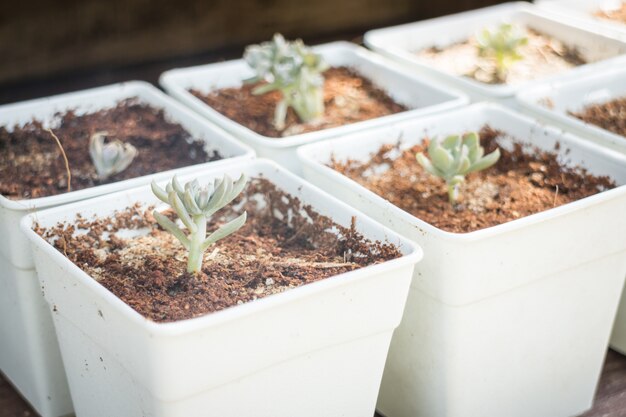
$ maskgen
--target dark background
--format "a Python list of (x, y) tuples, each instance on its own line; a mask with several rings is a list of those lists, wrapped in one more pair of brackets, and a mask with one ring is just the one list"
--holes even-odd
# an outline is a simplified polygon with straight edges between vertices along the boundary
[(274, 32), (281, 32), (288, 38), (300, 37), (310, 44), (342, 39), (358, 41), (361, 34), (368, 29), (409, 22), (490, 5), (502, 2), (495, 0), (238, 0), (0, 0), (0, 104), (132, 79), (141, 79), (156, 83), (159, 73), (167, 69), (239, 57), (245, 45), (269, 39)]

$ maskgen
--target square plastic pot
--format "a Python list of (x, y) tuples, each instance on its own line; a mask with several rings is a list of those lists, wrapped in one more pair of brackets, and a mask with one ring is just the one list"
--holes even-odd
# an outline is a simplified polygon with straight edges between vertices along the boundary
[[(614, 65), (626, 65), (626, 57), (620, 56), (626, 53), (626, 43), (599, 32), (595, 29), (581, 25), (554, 14), (546, 12), (525, 2), (512, 2), (423, 21), (370, 31), (365, 34), (365, 42), (367, 46), (380, 53), (404, 64), (419, 74), (424, 74), (436, 80), (440, 80), (465, 92), (475, 101), (486, 100), (501, 101), (508, 104), (517, 92), (523, 90), (534, 83), (559, 79), (565, 76), (574, 76), (595, 71), (599, 68)], [(418, 58), (415, 52), (433, 46), (443, 47), (466, 39), (484, 27), (498, 24), (502, 22), (509, 22), (531, 27), (575, 47), (589, 63), (552, 76), (513, 85), (491, 85), (477, 81), (472, 78), (439, 70), (429, 66)]]
[(77, 415), (82, 417), (101, 416), (132, 416), (169, 417), (210, 416), (306, 417), (333, 416), (360, 417), (373, 414), (380, 381), (392, 332), (400, 322), (415, 263), (421, 258), (421, 249), (273, 163), (260, 160), (205, 171), (199, 179), (203, 182), (226, 173), (237, 177), (242, 171), (253, 177), (262, 176), (341, 225), (348, 226), (355, 215), (357, 230), (367, 238), (398, 244), (404, 255), (400, 258), (360, 269), (198, 318), (170, 323), (155, 323), (143, 317), (91, 278), (30, 229), (33, 221), (49, 227), (60, 221), (72, 221), (76, 214), (105, 216), (136, 202), (157, 203), (148, 186), (40, 212), (23, 220), (22, 227), (32, 243), (39, 279), (51, 307)]
[[(53, 196), (31, 199), (11, 200), (0, 195), (0, 256), (2, 266), (0, 301), (0, 369), (38, 413), (45, 417), (58, 417), (72, 412), (72, 406), (56, 344), (51, 320), (36, 279), (30, 246), (27, 239), (19, 228), (20, 218), (44, 208), (52, 207), (148, 183), (153, 179), (171, 177), (173, 170)], [(73, 109), (78, 115), (114, 106), (122, 99), (136, 97), (142, 102), (163, 109), (167, 119), (180, 124), (195, 138), (205, 140), (211, 149), (218, 149), (225, 156), (223, 160), (182, 168), (175, 171), (182, 173), (192, 172), (211, 166), (224, 166), (239, 160), (249, 160), (255, 156), (252, 150), (236, 141), (226, 132), (211, 124), (149, 84), (142, 82), (130, 82), (14, 104), (0, 106), (0, 124), (10, 129), (15, 125), (22, 125), (29, 122), (34, 118), (53, 125), (56, 113)]]
[[(621, 97), (626, 97), (626, 67), (604, 71), (576, 80), (540, 85), (528, 91), (519, 94), (518, 99), (521, 105), (527, 110), (537, 115), (543, 119), (556, 124), (602, 146), (613, 149), (626, 154), (626, 137), (614, 133), (576, 118), (568, 114), (568, 111), (580, 111), (586, 106), (596, 103), (606, 102)], [(610, 344), (612, 348), (626, 355), (626, 297), (623, 296), (613, 330)], [(551, 107), (546, 107), (546, 101), (550, 101)]]
[(541, 84), (518, 94), (517, 99), (522, 108), (548, 122), (573, 132), (584, 138), (609, 148), (626, 153), (626, 137), (617, 134), (581, 120), (567, 113), (570, 111), (577, 112), (592, 104), (601, 103), (622, 97), (626, 97), (626, 63), (624, 67), (602, 71), (580, 78), (556, 82)]
[(594, 13), (600, 10), (610, 10), (620, 6), (622, 0), (540, 0), (534, 2), (540, 9), (550, 12), (578, 21), (582, 24), (591, 25), (599, 31), (626, 40), (626, 24), (615, 20), (601, 18), (594, 15)]
[(170, 70), (161, 75), (160, 84), (168, 93), (211, 121), (227, 130), (256, 151), (259, 157), (270, 158), (295, 173), (301, 173), (295, 152), (298, 146), (359, 130), (366, 129), (421, 115), (431, 114), (458, 107), (467, 103), (468, 99), (462, 94), (439, 85), (423, 81), (419, 77), (389, 61), (363, 48), (348, 42), (334, 42), (313, 48), (332, 66), (348, 66), (369, 79), (377, 86), (387, 92), (394, 100), (409, 107), (408, 111), (386, 116), (327, 129), (280, 138), (273, 138), (261, 135), (226, 117), (187, 91), (192, 88), (205, 93), (223, 88), (242, 86), (242, 80), (252, 77), (254, 73), (242, 59), (187, 68)]
[[(623, 215), (626, 198), (626, 157), (573, 136), (541, 125), (496, 105), (479, 104), (464, 109), (301, 148), (299, 152), (306, 178), (419, 244), (424, 249), (424, 259), (416, 268), (402, 323), (394, 335), (378, 401), (378, 410), (387, 417), (545, 416), (566, 417), (580, 414), (591, 406), (626, 274), (626, 219)], [(553, 150), (557, 142), (561, 144), (559, 153), (564, 163), (584, 166), (595, 175), (610, 175), (620, 187), (584, 199), (493, 227), (462, 234), (443, 231), (411, 215), (327, 166), (332, 155), (340, 161), (346, 158), (365, 161), (384, 144), (393, 144), (401, 134), (403, 148), (409, 147), (425, 138), (479, 129), (485, 124), (545, 150)]]

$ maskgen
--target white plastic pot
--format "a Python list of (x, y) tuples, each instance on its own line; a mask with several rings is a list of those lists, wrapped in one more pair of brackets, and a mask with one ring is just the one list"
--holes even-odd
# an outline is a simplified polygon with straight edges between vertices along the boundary
[[(626, 96), (626, 67), (597, 73), (581, 79), (564, 82), (541, 85), (518, 95), (518, 100), (523, 107), (541, 118), (578, 134), (585, 139), (626, 154), (626, 137), (616, 134), (592, 124), (586, 123), (568, 114), (567, 111), (579, 111), (590, 104), (599, 103)], [(614, 326), (610, 344), (612, 348), (626, 355), (626, 295), (622, 300)], [(545, 106), (546, 98), (551, 103), (551, 107)]]
[(20, 269), (10, 264), (8, 260), (0, 255), (0, 318), (0, 364), (2, 372), (29, 402), (40, 416), (64, 416), (72, 413), (73, 408), (54, 328), (47, 304), (41, 294), (41, 290), (35, 269)]
[[(34, 266), (28, 241), (19, 227), (20, 219), (28, 214), (44, 208), (52, 207), (148, 183), (154, 178), (167, 178), (173, 174), (169, 171), (53, 196), (26, 200), (10, 200), (0, 195), (0, 259), (2, 266), (0, 301), (0, 369), (38, 413), (45, 417), (58, 417), (72, 412), (72, 406), (49, 315), (36, 280)], [(212, 166), (224, 166), (239, 160), (250, 160), (254, 155), (252, 150), (234, 140), (228, 133), (210, 124), (154, 87), (144, 82), (130, 82), (14, 104), (0, 106), (0, 124), (11, 130), (13, 126), (28, 123), (34, 118), (54, 126), (55, 114), (73, 109), (78, 115), (113, 106), (120, 100), (131, 97), (138, 97), (140, 101), (163, 109), (167, 118), (182, 125), (195, 138), (205, 140), (209, 149), (218, 149), (225, 156), (224, 160), (201, 164), (176, 170), (181, 173), (193, 172)]]
[(378, 402), (378, 410), (387, 417), (503, 417), (567, 417), (580, 414), (591, 406), (626, 274), (626, 220), (622, 211), (626, 204), (626, 187), (622, 186), (581, 200), (500, 225), (464, 234), (445, 232), (409, 214), (327, 166), (332, 155), (339, 161), (347, 158), (365, 161), (384, 144), (393, 144), (401, 135), (403, 148), (409, 147), (425, 138), (479, 129), (486, 124), (545, 150), (553, 150), (556, 142), (561, 144), (559, 153), (564, 163), (584, 166), (595, 175), (608, 175), (621, 185), (626, 183), (626, 157), (578, 138), (541, 125), (496, 105), (479, 104), (461, 110), (303, 147), (299, 151), (306, 178), (421, 245), (426, 257), (416, 268), (402, 323), (394, 334)]
[(568, 111), (579, 112), (586, 106), (596, 103), (600, 103), (626, 96), (626, 64), (624, 67), (603, 71), (581, 78), (557, 82), (541, 84), (518, 94), (517, 98), (521, 106), (526, 110), (546, 121), (572, 131), (584, 138), (610, 148), (626, 153), (626, 137), (611, 132), (595, 125), (588, 123), (568, 114)]
[[(618, 56), (626, 53), (626, 43), (603, 34), (594, 29), (580, 25), (524, 2), (512, 2), (423, 21), (370, 31), (365, 34), (365, 42), (367, 46), (380, 53), (406, 65), (419, 74), (423, 74), (462, 89), (474, 100), (498, 100), (508, 103), (516, 93), (537, 82), (559, 79), (563, 77), (592, 72), (611, 65), (626, 65), (626, 57)], [(575, 47), (589, 63), (552, 76), (514, 85), (489, 85), (465, 76), (445, 72), (429, 66), (418, 58), (415, 52), (433, 46), (442, 47), (468, 38), (484, 27), (495, 25), (504, 21), (531, 27)]]
[(626, 24), (615, 20), (601, 18), (594, 15), (594, 13), (600, 10), (610, 10), (620, 6), (622, 0), (539, 0), (534, 3), (543, 10), (564, 16), (569, 19), (573, 19), (585, 25), (592, 25), (599, 31), (604, 32), (610, 35), (619, 37), (626, 41)]
[(61, 221), (72, 221), (76, 214), (105, 216), (139, 201), (149, 205), (157, 202), (148, 186), (44, 211), (23, 220), (22, 227), (32, 243), (39, 279), (51, 307), (77, 415), (81, 417), (114, 416), (176, 417), (203, 416), (237, 417), (248, 416), (267, 417), (372, 416), (392, 330), (399, 324), (415, 263), (421, 258), (421, 250), (411, 243), (269, 161), (261, 161), (234, 164), (225, 169), (207, 169), (199, 179), (206, 181), (225, 172), (237, 177), (242, 171), (253, 177), (260, 175), (343, 226), (349, 226), (353, 215), (357, 218), (356, 229), (367, 238), (391, 242), (399, 246), (404, 254), (401, 258), (364, 268), (198, 318), (170, 323), (156, 323), (144, 318), (86, 274), (29, 228), (34, 220), (45, 227)]
[(461, 93), (424, 81), (393, 63), (367, 50), (349, 42), (334, 42), (313, 48), (332, 66), (349, 66), (387, 92), (394, 100), (409, 107), (408, 111), (373, 119), (318, 131), (300, 134), (282, 138), (272, 138), (261, 135), (224, 116), (190, 93), (188, 89), (195, 89), (205, 93), (219, 89), (241, 86), (243, 80), (251, 77), (255, 74), (242, 59), (187, 68), (170, 70), (160, 76), (160, 85), (171, 95), (213, 122), (229, 131), (256, 151), (258, 156), (272, 159), (293, 172), (300, 173), (295, 152), (297, 146), (308, 143), (417, 116), (435, 113), (461, 106), (467, 103), (468, 99)]

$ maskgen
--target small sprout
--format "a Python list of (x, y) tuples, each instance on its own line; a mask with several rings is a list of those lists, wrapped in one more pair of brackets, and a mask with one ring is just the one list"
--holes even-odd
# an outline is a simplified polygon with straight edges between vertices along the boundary
[(108, 132), (100, 131), (95, 133), (90, 137), (89, 146), (89, 152), (99, 180), (104, 180), (113, 175), (124, 171), (132, 162), (138, 152), (136, 148), (131, 144), (127, 143), (123, 143), (116, 139), (104, 145), (104, 139), (108, 136)]
[(486, 28), (482, 30), (476, 35), (476, 39), (480, 55), (493, 59), (495, 64), (495, 74), (498, 80), (504, 81), (508, 70), (513, 63), (523, 59), (523, 56), (519, 54), (518, 49), (519, 47), (527, 44), (528, 40), (524, 33), (523, 29), (513, 24), (504, 23), (495, 28)]
[(224, 175), (222, 179), (217, 179), (201, 188), (197, 180), (186, 183), (184, 187), (179, 183), (176, 175), (164, 190), (152, 181), (151, 188), (156, 197), (171, 206), (190, 233), (187, 234), (166, 216), (155, 210), (153, 214), (156, 220), (161, 227), (175, 236), (189, 252), (187, 268), (188, 273), (198, 273), (201, 269), (204, 252), (217, 241), (233, 233), (243, 226), (247, 217), (246, 211), (233, 220), (223, 225), (207, 236), (207, 220), (216, 212), (231, 202), (239, 195), (246, 185), (247, 178), (243, 173), (235, 183), (228, 175)]
[(282, 93), (282, 98), (276, 107), (274, 117), (274, 126), (279, 130), (284, 129), (288, 107), (292, 107), (302, 122), (309, 122), (324, 114), (323, 88), (324, 79), (322, 74), (328, 67), (320, 55), (316, 54), (299, 39), (289, 43), (279, 34), (275, 34), (272, 41), (248, 46), (244, 53), (244, 60), (257, 74), (246, 82), (256, 82), (263, 81), (267, 83), (254, 88), (253, 93), (258, 95), (277, 90)]
[(472, 132), (462, 136), (456, 135), (449, 136), (442, 140), (432, 140), (429, 145), (428, 150), (429, 159), (421, 152), (416, 155), (417, 162), (429, 173), (445, 180), (447, 185), (449, 201), (453, 205), (458, 197), (458, 185), (463, 182), (467, 174), (485, 169), (495, 164), (500, 156), (500, 150), (498, 149), (488, 155), (484, 155), (484, 149), (480, 144), (479, 134)]

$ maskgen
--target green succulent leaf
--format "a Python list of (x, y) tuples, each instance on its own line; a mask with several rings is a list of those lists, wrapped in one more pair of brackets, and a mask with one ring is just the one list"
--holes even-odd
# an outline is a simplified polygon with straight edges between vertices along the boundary
[(183, 187), (175, 175), (164, 190), (153, 181), (150, 188), (158, 199), (170, 205), (187, 230), (187, 234), (168, 218), (159, 212), (154, 211), (155, 220), (165, 230), (174, 235), (189, 252), (187, 272), (198, 273), (202, 265), (203, 254), (210, 245), (231, 234), (243, 226), (247, 217), (245, 213), (217, 229), (207, 237), (207, 221), (214, 213), (234, 200), (243, 190), (247, 182), (247, 176), (243, 173), (235, 183), (226, 175), (205, 186), (200, 186), (197, 180), (187, 183)]
[(244, 60), (255, 71), (255, 75), (246, 81), (251, 82), (265, 81), (265, 84), (253, 88), (253, 94), (259, 95), (278, 90), (282, 95), (282, 99), (277, 105), (274, 116), (274, 125), (279, 130), (284, 130), (288, 107), (292, 107), (302, 122), (309, 122), (322, 115), (324, 110), (323, 95), (324, 78), (322, 74), (328, 67), (320, 55), (315, 53), (300, 40), (288, 42), (279, 34), (275, 34), (272, 41), (248, 46), (244, 53)]
[(159, 212), (155, 210), (153, 213), (153, 215), (158, 224), (165, 230), (169, 232), (177, 238), (186, 249), (189, 249), (190, 241), (181, 229), (167, 217)]
[(128, 168), (138, 153), (137, 149), (131, 143), (124, 143), (116, 139), (105, 144), (104, 141), (109, 134), (105, 131), (99, 131), (90, 136), (89, 145), (89, 153), (97, 175), (100, 180), (105, 180), (111, 176), (121, 172)]
[(500, 156), (499, 148), (484, 157), (484, 150), (480, 144), (479, 134), (475, 132), (470, 132), (463, 135), (449, 135), (442, 140), (432, 139), (428, 148), (428, 157), (421, 152), (416, 154), (416, 161), (431, 175), (439, 177), (446, 181), (450, 202), (454, 204), (458, 195), (458, 184), (463, 182), (466, 174), (486, 169), (496, 163)]
[(227, 223), (218, 228), (219, 229), (215, 231), (208, 236), (203, 243), (202, 247), (204, 251), (210, 246), (219, 240), (230, 235), (242, 227), (245, 223), (247, 219), (247, 214), (245, 211), (244, 213)]
[(501, 155), (499, 149), (496, 149), (495, 151), (475, 161), (472, 165), (468, 173), (480, 171), (490, 167), (496, 163), (499, 159)]
[(496, 66), (496, 74), (500, 79), (504, 79), (509, 68), (512, 64), (524, 58), (519, 52), (519, 48), (529, 42), (522, 28), (509, 23), (503, 23), (496, 27), (492, 28), (486, 28), (478, 32), (475, 36), (479, 55), (493, 59)]

